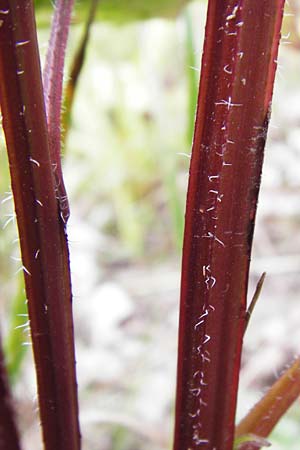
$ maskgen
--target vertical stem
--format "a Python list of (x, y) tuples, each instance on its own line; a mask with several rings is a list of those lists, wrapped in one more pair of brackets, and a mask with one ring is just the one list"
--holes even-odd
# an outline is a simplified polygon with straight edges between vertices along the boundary
[(56, 0), (54, 16), (52, 22), (50, 38), (46, 59), (43, 79), (45, 103), (48, 127), (50, 150), (50, 155), (53, 167), (56, 183), (56, 191), (60, 209), (60, 214), (65, 224), (69, 217), (69, 207), (67, 195), (63, 179), (61, 161), (61, 114), (62, 96), (65, 53), (72, 11), (74, 0)]
[(83, 68), (84, 63), (86, 56), (86, 52), (90, 38), (91, 29), (96, 15), (99, 0), (91, 0), (89, 9), (88, 16), (84, 25), (84, 29), (82, 37), (77, 49), (74, 57), (72, 63), (69, 76), (66, 85), (65, 90), (64, 109), (62, 115), (62, 125), (63, 129), (62, 138), (63, 142), (65, 142), (69, 127), (70, 119), (71, 112), (74, 100), (74, 97), (79, 78)]
[(284, 0), (209, 0), (204, 50), (187, 200), (182, 270), (175, 431), (174, 450), (193, 450), (199, 448), (209, 450), (232, 450), (234, 437), (234, 425), (242, 343), (245, 325), (246, 299), (251, 248), (265, 142), (270, 110)]
[(40, 412), (44, 441), (46, 450), (80, 450), (80, 435), (78, 417), (78, 408), (72, 314), (72, 300), (67, 239), (56, 196), (56, 189), (50, 156), (46, 118), (39, 57), (32, 0), (2, 0), (0, 12), (1, 16), (0, 37), (0, 98), (4, 129), (7, 146), (14, 199), (18, 225), (32, 339), (37, 376)]

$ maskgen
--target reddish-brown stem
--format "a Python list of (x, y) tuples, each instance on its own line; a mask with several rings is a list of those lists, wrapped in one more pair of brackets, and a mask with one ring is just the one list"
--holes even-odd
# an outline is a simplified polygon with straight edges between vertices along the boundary
[(0, 346), (0, 450), (20, 450), (20, 446), (19, 439), (15, 423), (15, 418), (13, 409), (11, 403), (11, 398), (7, 378), (1, 345)]
[(62, 96), (65, 53), (70, 23), (71, 16), (74, 0), (57, 0), (55, 4), (55, 9), (51, 29), (49, 44), (44, 68), (43, 79), (45, 101), (50, 147), (50, 155), (56, 182), (57, 197), (59, 202), (61, 216), (65, 224), (69, 217), (69, 205), (62, 174), (61, 159), (61, 114)]
[(190, 449), (232, 450), (234, 435), (234, 424), (242, 342), (245, 325), (246, 301), (250, 256), (266, 134), (268, 125), (284, 0), (209, 0), (204, 50), (187, 200), (182, 269), (175, 432), (174, 450)]
[(36, 366), (40, 412), (44, 441), (46, 450), (80, 450), (80, 436), (78, 418), (78, 409), (72, 314), (72, 301), (67, 240), (56, 196), (55, 185), (50, 154), (39, 57), (32, 0), (1, 0), (0, 51), (0, 99), (3, 118), (3, 126), (7, 145), (13, 193), (18, 225), (27, 297), (33, 347)]

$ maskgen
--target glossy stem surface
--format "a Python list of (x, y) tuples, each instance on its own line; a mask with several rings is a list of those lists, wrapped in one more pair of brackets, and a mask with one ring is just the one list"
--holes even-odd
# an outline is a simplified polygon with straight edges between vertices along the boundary
[(72, 300), (67, 239), (56, 194), (56, 188), (50, 152), (40, 65), (32, 0), (2, 0), (0, 11), (0, 98), (4, 129), (8, 153), (12, 187), (18, 226), (27, 298), (33, 348), (37, 377), (40, 414), (45, 450), (80, 450), (80, 441), (72, 314)]
[(175, 431), (174, 450), (232, 450), (234, 437), (234, 425), (242, 343), (245, 325), (247, 286), (253, 233), (266, 136), (269, 119), (284, 0), (209, 0), (204, 49), (187, 199), (182, 269)]

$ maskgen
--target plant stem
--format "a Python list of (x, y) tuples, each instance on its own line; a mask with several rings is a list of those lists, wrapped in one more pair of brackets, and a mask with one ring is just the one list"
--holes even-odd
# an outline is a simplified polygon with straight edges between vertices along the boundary
[[(299, 398), (300, 392), (300, 357), (298, 357), (289, 368), (284, 371), (280, 377), (267, 392), (264, 396), (250, 411), (246, 416), (238, 425), (236, 428), (236, 438), (253, 434), (263, 438), (268, 437), (271, 432), (280, 419), (296, 399)], [(244, 450), (253, 450), (259, 447), (249, 443), (240, 448)]]
[(190, 449), (232, 450), (234, 437), (234, 424), (242, 342), (245, 326), (247, 284), (253, 233), (265, 141), (269, 118), (284, 0), (265, 0), (261, 2), (254, 0), (209, 0), (204, 50), (187, 200), (182, 270), (175, 431), (174, 450)]
[(259, 298), (264, 282), (266, 276), (266, 272), (263, 272), (258, 282), (252, 299), (246, 313), (245, 322), (245, 332), (246, 332), (249, 322), (255, 307)]
[(56, 0), (54, 16), (52, 23), (49, 44), (44, 68), (43, 79), (45, 103), (49, 137), (50, 151), (50, 155), (55, 175), (57, 195), (59, 200), (60, 212), (62, 219), (66, 223), (69, 217), (69, 205), (62, 174), (61, 159), (61, 116), (63, 77), (65, 54), (71, 16), (74, 0)]
[(44, 441), (46, 450), (80, 450), (80, 442), (72, 314), (72, 301), (67, 240), (64, 223), (60, 214), (60, 208), (58, 204), (50, 154), (38, 48), (32, 0), (3, 0), (1, 6), (0, 49), (0, 97), (4, 129), (7, 146), (14, 199), (18, 225), (34, 355), (36, 365), (40, 413)]
[(62, 116), (63, 136), (63, 142), (65, 142), (67, 134), (69, 129), (70, 119), (75, 94), (78, 83), (82, 70), (86, 56), (86, 52), (88, 44), (90, 37), (91, 28), (95, 18), (99, 0), (91, 0), (87, 18), (84, 27), (83, 35), (80, 42), (73, 59), (68, 80), (66, 84), (65, 93), (64, 104), (64, 108)]

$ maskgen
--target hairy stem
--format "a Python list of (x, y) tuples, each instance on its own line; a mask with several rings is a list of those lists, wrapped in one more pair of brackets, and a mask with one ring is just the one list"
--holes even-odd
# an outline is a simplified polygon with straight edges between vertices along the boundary
[(57, 195), (59, 202), (61, 216), (65, 224), (69, 217), (69, 205), (62, 174), (61, 159), (61, 117), (62, 95), (65, 54), (72, 10), (73, 6), (74, 0), (57, 0), (55, 4), (55, 9), (52, 23), (49, 43), (43, 75), (44, 94), (48, 128), (51, 160), (55, 176)]
[(80, 450), (80, 436), (78, 418), (78, 409), (72, 313), (72, 300), (67, 239), (58, 201), (50, 154), (43, 90), (32, 0), (3, 0), (1, 4), (0, 49), (0, 99), (3, 118), (3, 125), (8, 153), (12, 186), (18, 226), (34, 355), (36, 366), (40, 412), (44, 441), (46, 450)]
[(187, 200), (182, 269), (175, 432), (174, 450), (190, 449), (232, 450), (234, 437), (234, 424), (242, 342), (245, 328), (247, 284), (253, 233), (265, 142), (270, 113), (270, 109), (284, 0), (265, 0), (261, 2), (254, 0), (209, 0), (204, 50)]

